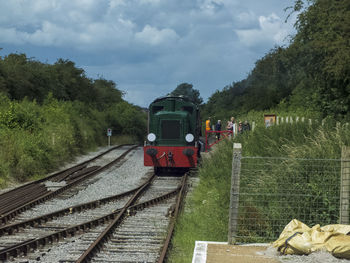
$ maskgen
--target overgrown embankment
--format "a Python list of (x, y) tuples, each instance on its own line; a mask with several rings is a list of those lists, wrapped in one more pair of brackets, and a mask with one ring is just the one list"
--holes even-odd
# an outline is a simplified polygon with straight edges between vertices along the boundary
[[(74, 156), (101, 145), (106, 145), (106, 127), (121, 127), (113, 131), (118, 137), (128, 133), (129, 143), (140, 140), (140, 134), (145, 126), (145, 116), (125, 101), (114, 105), (103, 111), (100, 111), (81, 102), (59, 101), (49, 96), (41, 105), (33, 101), (26, 100), (20, 101), (12, 101), (4, 95), (0, 95), (0, 186), (5, 186), (12, 182), (22, 182), (34, 177), (39, 177), (43, 176)], [(138, 122), (137, 128), (138, 132), (133, 124)]]
[(74, 62), (67, 60), (60, 59), (54, 64), (43, 63), (28, 57), (24, 54), (10, 54), (0, 58), (0, 187), (4, 187), (11, 182), (23, 182), (33, 177), (41, 177), (62, 163), (77, 154), (107, 143), (106, 134), (107, 128), (111, 128), (114, 135), (128, 137), (129, 142), (141, 141), (146, 131), (146, 115), (140, 108), (130, 104), (123, 99), (124, 92), (118, 89), (116, 84), (112, 81), (101, 78), (95, 80), (87, 77), (83, 69), (76, 67)]
[[(176, 228), (170, 262), (190, 262), (192, 256), (195, 240), (222, 241), (227, 241), (228, 217), (231, 176), (232, 154), (232, 141), (227, 140), (219, 144), (217, 149), (205, 159), (199, 171), (200, 182), (187, 202), (185, 211), (180, 218)], [(345, 145), (350, 146), (350, 129), (349, 125), (340, 125), (338, 126), (334, 123), (329, 123), (324, 126), (315, 124), (311, 125), (304, 123), (285, 124), (266, 128), (259, 126), (252, 132), (248, 132), (236, 137), (233, 142), (238, 142), (242, 144), (243, 152), (243, 156), (265, 156), (299, 158), (335, 158), (339, 159), (341, 155), (341, 147)]]

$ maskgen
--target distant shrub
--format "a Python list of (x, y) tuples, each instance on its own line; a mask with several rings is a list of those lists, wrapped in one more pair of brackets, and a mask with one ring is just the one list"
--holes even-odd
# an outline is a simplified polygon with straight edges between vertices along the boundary
[[(8, 181), (25, 181), (29, 178), (36, 178), (41, 177), (57, 167), (63, 162), (68, 160), (75, 155), (86, 151), (100, 145), (106, 144), (106, 129), (112, 127), (114, 135), (123, 137), (120, 141), (142, 141), (146, 128), (146, 115), (128, 103), (120, 102), (102, 111), (79, 101), (59, 101), (50, 94), (41, 104), (25, 99), (21, 101), (12, 101), (0, 92), (0, 185), (4, 186)], [(124, 135), (128, 135), (127, 139)]]

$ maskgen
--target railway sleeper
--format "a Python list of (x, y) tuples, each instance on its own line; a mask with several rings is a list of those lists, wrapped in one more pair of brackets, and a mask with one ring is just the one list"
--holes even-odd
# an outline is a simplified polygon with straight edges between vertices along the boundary
[[(77, 233), (82, 233), (80, 232), (86, 229), (90, 229), (90, 225), (97, 226), (100, 222), (100, 224), (103, 223), (104, 224), (111, 219), (115, 218), (118, 213), (116, 211), (113, 215), (107, 216), (101, 219), (95, 220), (91, 222), (86, 226), (85, 227), (80, 225), (70, 229), (64, 232), (63, 236), (69, 236), (69, 235), (73, 236)], [(57, 237), (44, 237), (34, 242), (34, 245), (29, 245), (33, 247), (43, 246), (46, 244), (52, 244), (53, 242), (57, 242), (59, 239), (60, 235), (55, 236)], [(152, 201), (146, 202), (148, 205), (152, 205), (156, 203), (156, 200), (162, 201), (165, 198), (156, 198), (156, 199)], [(144, 206), (140, 205), (135, 205), (134, 208), (144, 208)], [(123, 217), (120, 217), (117, 221), (118, 223), (122, 222)], [(170, 196), (173, 194), (167, 194), (169, 195), (164, 195), (166, 196)], [(178, 190), (173, 191), (177, 193)], [(109, 237), (108, 240), (110, 239)]]
[[(125, 156), (131, 151), (135, 149), (138, 146), (133, 146), (116, 159), (106, 165), (86, 174), (87, 175), (76, 178), (70, 183), (63, 187), (52, 192), (48, 192), (47, 189), (44, 196), (39, 197), (33, 201), (31, 201), (27, 204), (23, 205), (19, 208), (6, 213), (7, 214), (1, 213), (4, 215), (0, 215), (0, 219), (2, 224), (6, 224), (9, 220), (16, 216), (20, 213), (42, 202), (46, 201), (50, 199), (56, 195), (61, 193), (71, 187), (76, 185), (80, 183), (85, 179), (87, 179), (96, 174), (105, 170), (111, 166), (117, 163), (122, 161)], [(120, 147), (115, 147), (118, 148)]]

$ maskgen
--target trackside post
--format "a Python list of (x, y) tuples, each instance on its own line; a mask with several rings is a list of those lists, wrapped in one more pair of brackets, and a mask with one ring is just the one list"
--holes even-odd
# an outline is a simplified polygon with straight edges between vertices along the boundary
[(112, 135), (112, 130), (113, 129), (109, 128), (107, 130), (108, 143), (108, 147), (110, 147), (110, 143), (111, 145), (110, 140), (110, 139)]
[(230, 201), (229, 214), (228, 237), (228, 243), (233, 245), (236, 241), (235, 238), (237, 234), (238, 213), (239, 201), (239, 195), (240, 173), (241, 167), (242, 149), (242, 145), (239, 143), (233, 143), (233, 149), (232, 172), (231, 178)]

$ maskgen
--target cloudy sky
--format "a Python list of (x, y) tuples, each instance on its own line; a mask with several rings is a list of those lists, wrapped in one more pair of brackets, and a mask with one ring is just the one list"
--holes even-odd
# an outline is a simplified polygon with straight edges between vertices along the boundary
[(125, 91), (125, 100), (140, 106), (147, 106), (154, 98), (165, 95), (175, 89), (178, 84), (185, 82), (193, 84), (205, 100), (214, 92), (233, 82), (244, 79), (253, 68), (256, 60), (260, 58), (276, 45), (287, 45), (289, 37), (294, 33), (293, 25), (295, 21), (294, 16), (285, 23), (288, 12), (283, 9), (294, 4), (294, 0), (0, 0), (0, 49), (0, 57), (13, 52), (22, 53), (42, 62), (53, 63), (59, 58), (69, 59), (85, 70), (88, 77), (95, 79), (101, 77), (115, 81), (119, 89)]

